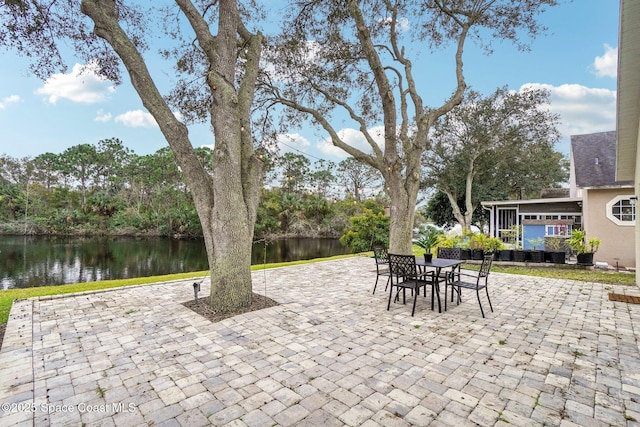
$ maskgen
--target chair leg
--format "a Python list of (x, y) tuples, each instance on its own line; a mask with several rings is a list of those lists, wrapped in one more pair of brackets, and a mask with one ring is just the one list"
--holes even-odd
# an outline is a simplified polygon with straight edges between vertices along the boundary
[[(442, 308), (439, 289), (439, 283), (436, 279), (436, 281), (433, 286), (435, 287), (436, 294), (438, 303), (438, 312), (440, 313), (442, 312)], [(432, 297), (432, 301), (433, 303), (433, 299)]]
[[(375, 294), (376, 289), (379, 277), (381, 276), (377, 275), (373, 290), (373, 294)], [(385, 289), (386, 291), (386, 288)]]
[[(445, 307), (445, 311), (447, 311), (447, 303), (448, 299), (447, 294), (447, 290), (449, 286), (447, 282), (445, 280), (445, 293), (444, 297)], [(452, 303), (453, 301), (453, 287), (451, 284), (452, 291), (451, 289), (451, 293)]]
[[(389, 293), (389, 297), (387, 310), (389, 311), (390, 310), (390, 306), (393, 293), (393, 286), (392, 286)], [(397, 295), (396, 296), (397, 298)]]
[(488, 301), (489, 301), (491, 311), (493, 312), (493, 310), (489, 295), (488, 291), (488, 287), (485, 287), (485, 289)]
[(477, 295), (477, 297), (481, 312), (483, 318), (485, 317), (481, 302), (478, 288), (476, 291)]
[(417, 300), (419, 296), (419, 288), (418, 288), (415, 290), (414, 297), (412, 311), (412, 312), (411, 316), (413, 317), (414, 316)]
[(387, 290), (388, 286), (390, 282), (391, 277), (389, 276), (386, 283), (385, 288), (385, 293)]

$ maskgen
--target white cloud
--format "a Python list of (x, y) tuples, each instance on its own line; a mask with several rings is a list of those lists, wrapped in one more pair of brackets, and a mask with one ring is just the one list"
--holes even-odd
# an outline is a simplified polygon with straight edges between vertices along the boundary
[[(372, 151), (369, 144), (361, 132), (358, 130), (350, 128), (345, 128), (337, 132), (339, 137), (346, 143), (366, 153), (371, 153)], [(326, 138), (319, 142), (318, 145), (319, 150), (325, 154), (339, 158), (345, 158), (349, 156), (345, 151), (333, 145), (330, 139)], [(369, 129), (369, 132), (380, 148), (384, 146), (384, 126), (379, 126)]]
[(99, 122), (103, 122), (105, 123), (110, 121), (112, 117), (112, 114), (110, 113), (106, 113), (102, 110), (99, 110), (97, 113), (95, 119), (93, 120)]
[(140, 110), (133, 110), (116, 116), (114, 120), (115, 122), (124, 124), (125, 126), (134, 128), (137, 127), (141, 127), (150, 128), (158, 126), (155, 120), (151, 114), (147, 112)]
[(60, 99), (67, 99), (73, 102), (90, 104), (104, 101), (109, 93), (113, 93), (116, 89), (105, 78), (97, 75), (95, 65), (90, 65), (84, 66), (80, 64), (75, 64), (69, 74), (54, 74), (45, 81), (43, 86), (35, 91), (36, 94), (46, 96), (49, 103), (54, 104)]
[(604, 131), (615, 130), (616, 126), (616, 91), (602, 88), (591, 88), (576, 84), (566, 84), (559, 86), (537, 83), (529, 83), (521, 86), (520, 91), (528, 89), (544, 89), (550, 92), (550, 111), (557, 113), (561, 116), (559, 129), (563, 138), (568, 138), (572, 135), (584, 134)]
[(0, 109), (6, 109), (10, 104), (14, 104), (20, 102), (21, 98), (17, 95), (10, 95), (10, 96), (3, 98), (0, 102)]
[(604, 47), (606, 52), (601, 56), (596, 57), (592, 66), (595, 72), (598, 77), (608, 77), (617, 78), (618, 53), (618, 49), (605, 44)]
[(303, 152), (311, 146), (311, 143), (303, 136), (299, 134), (295, 133), (296, 134), (284, 134), (278, 135), (277, 142), (278, 148), (280, 153), (303, 151)]
[[(134, 128), (136, 127), (151, 128), (158, 127), (157, 123), (153, 116), (148, 112), (140, 110), (133, 110), (116, 116), (114, 120), (115, 122), (124, 124), (125, 126)], [(174, 117), (181, 122), (182, 116), (180, 112), (173, 112)], [(109, 118), (111, 116), (109, 113)]]

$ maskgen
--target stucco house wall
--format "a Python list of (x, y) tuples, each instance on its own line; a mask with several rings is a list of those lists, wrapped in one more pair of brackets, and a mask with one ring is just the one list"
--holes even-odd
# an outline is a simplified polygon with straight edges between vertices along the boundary
[(616, 266), (616, 261), (620, 267), (635, 267), (635, 243), (633, 238), (634, 232), (634, 222), (627, 225), (620, 225), (613, 222), (607, 215), (607, 204), (619, 196), (633, 196), (634, 188), (613, 188), (611, 189), (583, 189), (583, 226), (588, 238), (594, 237), (600, 238), (602, 242), (600, 248), (594, 256), (594, 262), (606, 262), (611, 266)]

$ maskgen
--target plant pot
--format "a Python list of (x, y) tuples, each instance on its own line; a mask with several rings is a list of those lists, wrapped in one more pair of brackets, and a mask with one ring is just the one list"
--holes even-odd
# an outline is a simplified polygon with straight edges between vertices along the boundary
[(471, 250), (467, 249), (461, 249), (460, 252), (460, 259), (463, 260), (470, 260), (471, 258)]
[(583, 253), (581, 254), (577, 254), (577, 263), (581, 265), (593, 265), (593, 261), (594, 253)]
[(500, 250), (498, 253), (497, 259), (500, 261), (512, 261), (513, 259), (513, 250), (505, 249), (507, 250)]
[(425, 262), (429, 263), (430, 262), (432, 261), (433, 254), (431, 253), (425, 253), (424, 256)]
[(514, 250), (513, 253), (513, 261), (518, 262), (525, 262), (526, 260), (526, 252), (523, 250)]
[(540, 263), (544, 262), (544, 251), (532, 250), (528, 251), (529, 259), (531, 262), (536, 263)]
[(565, 264), (566, 260), (566, 256), (565, 252), (559, 251), (557, 252), (550, 252), (551, 261), (550, 262), (557, 264)]
[(484, 251), (481, 249), (473, 249), (472, 252), (472, 259), (475, 260), (483, 260), (484, 256)]

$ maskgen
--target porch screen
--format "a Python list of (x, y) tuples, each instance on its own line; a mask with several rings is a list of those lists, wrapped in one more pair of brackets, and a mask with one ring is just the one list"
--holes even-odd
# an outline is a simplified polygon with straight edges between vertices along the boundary
[(519, 236), (513, 236), (514, 229), (517, 224), (517, 208), (497, 208), (497, 225), (498, 237), (504, 242), (508, 243), (512, 243), (518, 240)]

